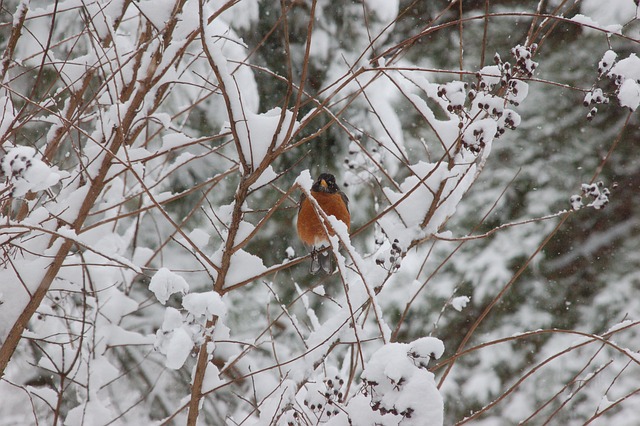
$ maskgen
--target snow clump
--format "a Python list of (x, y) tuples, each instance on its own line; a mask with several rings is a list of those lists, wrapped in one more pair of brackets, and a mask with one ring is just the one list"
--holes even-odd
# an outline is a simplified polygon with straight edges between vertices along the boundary
[(50, 167), (42, 161), (34, 148), (26, 146), (17, 146), (10, 149), (3, 158), (0, 164), (3, 174), (6, 180), (3, 186), (11, 187), (11, 197), (21, 197), (31, 191), (36, 192), (45, 190), (56, 184), (64, 177), (62, 172)]
[(367, 364), (362, 375), (364, 394), (370, 397), (372, 409), (383, 415), (395, 418), (401, 425), (443, 425), (443, 400), (436, 386), (433, 374), (426, 369), (429, 361), (439, 358), (444, 353), (444, 345), (440, 340), (432, 337), (425, 337), (408, 344), (400, 343), (391, 343), (384, 346), (375, 352)]
[[(189, 285), (182, 277), (165, 268), (161, 268), (152, 278), (149, 288), (160, 302), (164, 305), (173, 294), (182, 293), (182, 311), (172, 307), (166, 308), (162, 325), (156, 333), (155, 349), (165, 356), (165, 366), (172, 369), (178, 369), (182, 367), (195, 347), (203, 344), (208, 336), (212, 336), (215, 330), (220, 329), (219, 334), (228, 333), (228, 328), (221, 323), (227, 312), (227, 307), (219, 294), (213, 291), (198, 293), (188, 293)], [(212, 328), (209, 323), (215, 317), (219, 319)]]

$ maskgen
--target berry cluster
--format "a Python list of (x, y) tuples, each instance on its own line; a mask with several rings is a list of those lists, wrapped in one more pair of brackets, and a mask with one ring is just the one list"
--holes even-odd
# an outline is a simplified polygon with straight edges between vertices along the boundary
[(25, 174), (27, 170), (31, 168), (32, 164), (32, 157), (29, 157), (22, 152), (9, 152), (2, 160), (2, 169), (4, 173), (8, 178), (13, 179), (23, 179)]
[(423, 398), (440, 398), (432, 373), (425, 369), (431, 359), (439, 358), (444, 353), (444, 345), (439, 339), (431, 337), (424, 337), (409, 343), (389, 343), (377, 350), (371, 357), (361, 375), (362, 384), (361, 393), (368, 398), (371, 409), (383, 416), (388, 414), (389, 420), (384, 424), (430, 424), (426, 422), (416, 422), (417, 418), (421, 420), (426, 413), (425, 408), (420, 402)]
[(631, 111), (635, 111), (640, 105), (640, 58), (634, 54), (630, 54), (628, 57), (613, 63), (610, 70), (607, 75), (616, 87), (615, 92), (621, 106), (629, 108)]
[(418, 368), (428, 368), (429, 363), (437, 358), (435, 352), (423, 353), (416, 349), (417, 348), (412, 348), (407, 355), (414, 363)]
[[(510, 50), (517, 62), (513, 67), (510, 62), (503, 62), (498, 52), (494, 56), (495, 66), (490, 66), (483, 69), (485, 73), (481, 72), (476, 75), (479, 81), (478, 86), (481, 90), (490, 90), (498, 83), (505, 92), (503, 96), (507, 101), (516, 106), (520, 104), (528, 94), (528, 85), (519, 78), (524, 77), (530, 78), (538, 64), (531, 59), (538, 46), (534, 44), (530, 46), (524, 46), (518, 45)], [(489, 74), (488, 79), (485, 74)]]
[(290, 246), (285, 250), (286, 260), (290, 261), (294, 259), (296, 254), (294, 249)]
[(613, 50), (608, 50), (603, 56), (603, 58), (599, 61), (598, 68), (598, 74), (600, 78), (604, 77), (612, 68), (615, 63), (617, 55)]
[(518, 45), (510, 50), (516, 61), (515, 67), (517, 72), (530, 78), (537, 67), (538, 63), (534, 62), (532, 58), (536, 51), (538, 46), (534, 43), (529, 46)]
[(33, 166), (33, 155), (35, 154), (35, 150), (28, 148), (22, 149), (15, 149), (8, 152), (2, 159), (0, 163), (0, 169), (4, 178), (6, 178), (7, 183), (11, 182), (10, 191), (7, 193), (9, 198), (19, 197), (27, 192), (24, 190), (20, 191), (16, 191), (16, 187), (20, 182), (28, 187), (28, 175)]
[(463, 146), (474, 154), (478, 154), (486, 145), (487, 140), (492, 137), (487, 131), (485, 127), (479, 125), (475, 125), (471, 124), (460, 140)]
[(459, 114), (463, 111), (466, 99), (466, 90), (469, 84), (459, 81), (454, 81), (441, 85), (439, 85), (436, 94), (447, 102), (446, 108), (448, 112)]
[[(610, 193), (609, 189), (604, 186), (604, 182), (600, 181), (592, 184), (582, 184), (581, 187), (582, 192), (585, 197), (589, 197), (594, 200), (585, 206), (587, 207), (591, 207), (598, 210), (604, 208), (609, 202), (609, 197)], [(570, 201), (573, 210), (578, 210), (584, 207), (582, 196), (576, 194), (571, 196)]]
[(521, 122), (520, 116), (514, 111), (504, 107), (508, 104), (518, 105), (527, 97), (529, 88), (523, 77), (531, 77), (538, 64), (531, 59), (537, 48), (537, 45), (525, 46), (518, 45), (511, 50), (515, 60), (515, 65), (503, 61), (499, 54), (495, 54), (494, 59), (495, 65), (486, 66), (476, 73), (477, 82), (473, 82), (469, 84), (457, 81), (439, 85), (436, 94), (441, 99), (445, 101), (444, 106), (449, 113), (457, 115), (460, 119), (458, 126), (461, 132), (460, 139), (462, 147), (477, 155), (488, 143), (504, 134), (507, 129), (515, 129)]
[(598, 88), (594, 88), (584, 96), (583, 105), (587, 107), (593, 104), (605, 104), (609, 102), (609, 98), (603, 93), (602, 89)]
[(5, 197), (8, 193), (8, 198), (14, 198), (21, 197), (29, 192), (37, 192), (45, 190), (57, 184), (64, 174), (59, 171), (55, 168), (51, 168), (40, 159), (38, 153), (33, 147), (25, 146), (16, 146), (9, 149), (5, 156), (0, 161), (0, 177), (5, 181), (3, 186), (0, 191)]
[[(583, 106), (590, 109), (586, 116), (587, 120), (591, 122), (598, 112), (598, 109), (596, 105), (603, 105), (609, 103), (609, 96), (603, 92), (602, 88), (595, 87), (595, 85), (587, 92), (583, 100)], [(598, 64), (598, 81), (607, 76), (610, 72), (615, 64), (617, 55), (613, 50), (607, 50)]]
[(620, 72), (620, 73), (615, 71), (617, 70), (613, 66), (611, 70), (608, 74), (607, 74), (615, 85), (618, 87), (620, 87), (626, 78), (624, 74)]
[[(372, 396), (372, 401), (371, 406), (372, 410), (377, 411), (382, 415), (391, 414), (395, 416), (401, 415), (404, 418), (410, 419), (415, 410), (411, 407), (407, 407), (403, 410), (399, 410), (394, 406), (388, 407), (383, 404), (381, 400), (375, 397), (378, 388), (380, 384), (376, 381), (364, 379), (362, 391), (365, 396)], [(390, 383), (395, 392), (400, 392), (406, 383), (406, 379), (402, 377), (397, 380), (398, 381), (390, 379)]]
[(279, 420), (277, 424), (285, 424), (288, 426), (299, 426), (306, 425), (309, 423), (304, 420), (303, 416), (300, 412), (295, 409), (291, 407), (287, 407), (287, 409), (282, 415)]
[(308, 391), (303, 404), (310, 409), (316, 416), (320, 420), (326, 420), (341, 413), (344, 410), (342, 406), (344, 381), (340, 376), (336, 375), (334, 377), (322, 379), (322, 382), (310, 383), (308, 386)]
[[(599, 88), (594, 88), (586, 94), (583, 101), (583, 104), (586, 108), (595, 104), (605, 104), (609, 103), (609, 97)], [(590, 110), (587, 115), (587, 120), (591, 121), (597, 113), (598, 111), (597, 107), (593, 106)]]
[[(635, 54), (631, 54), (627, 57), (618, 61), (616, 53), (612, 50), (607, 50), (598, 64), (598, 76), (593, 86), (586, 94), (583, 101), (584, 106), (590, 108), (586, 117), (589, 121), (593, 119), (599, 110), (595, 105), (608, 104), (611, 96), (617, 97), (620, 105), (634, 111), (640, 106), (640, 59)], [(608, 92), (601, 88), (596, 87), (600, 80), (605, 80), (609, 86)], [(611, 86), (615, 87), (615, 90), (611, 90)]]
[(398, 270), (405, 253), (403, 251), (399, 244), (399, 239), (394, 239), (389, 249), (381, 251), (378, 255), (375, 262), (379, 266), (380, 266), (390, 272), (394, 272)]
[(346, 187), (369, 181), (378, 173), (380, 165), (383, 161), (383, 157), (377, 144), (369, 149), (363, 150), (360, 144), (353, 141), (349, 144), (348, 155), (344, 161), (344, 166), (346, 170), (344, 185)]

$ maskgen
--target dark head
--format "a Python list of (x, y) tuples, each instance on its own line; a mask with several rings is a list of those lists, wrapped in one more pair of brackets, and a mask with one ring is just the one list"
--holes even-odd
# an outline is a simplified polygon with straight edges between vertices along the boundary
[(311, 189), (313, 192), (317, 192), (336, 193), (340, 191), (336, 183), (335, 177), (331, 174), (325, 173), (321, 173), (317, 179), (314, 183)]

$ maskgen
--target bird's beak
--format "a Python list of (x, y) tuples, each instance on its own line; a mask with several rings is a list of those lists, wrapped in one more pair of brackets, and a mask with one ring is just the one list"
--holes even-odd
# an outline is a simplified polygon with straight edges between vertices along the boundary
[(328, 186), (327, 182), (323, 179), (322, 179), (320, 183), (320, 184), (323, 188), (327, 188)]

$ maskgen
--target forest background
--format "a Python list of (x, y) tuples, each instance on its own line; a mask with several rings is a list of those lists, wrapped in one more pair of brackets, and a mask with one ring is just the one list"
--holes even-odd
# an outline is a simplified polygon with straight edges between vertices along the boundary
[[(632, 0), (585, 1), (250, 0), (12, 0), (0, 2), (0, 134), (2, 138), (0, 188), (0, 425), (280, 424), (383, 425), (470, 424), (635, 424), (640, 416), (640, 238), (640, 164), (638, 160), (640, 85), (638, 3)], [(351, 200), (351, 232), (324, 214), (323, 222), (337, 230), (330, 243), (338, 268), (332, 276), (310, 276), (308, 252), (295, 235), (297, 200), (320, 172), (333, 172)]]

